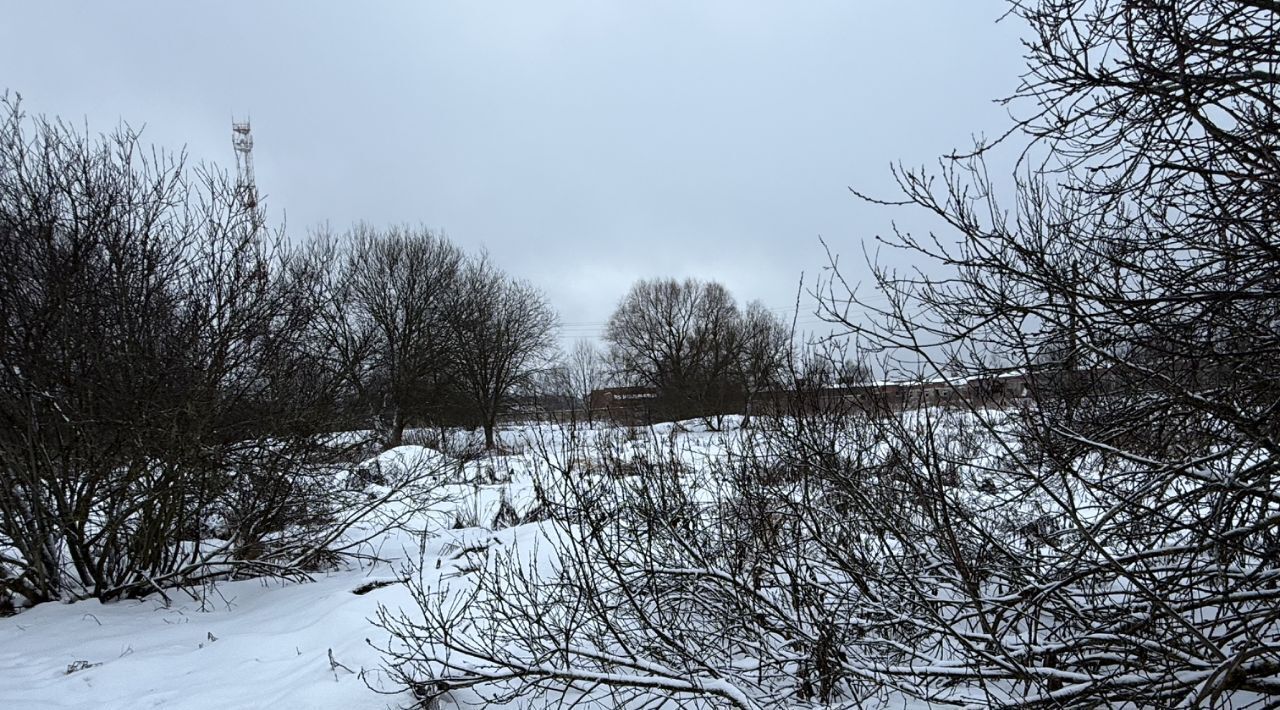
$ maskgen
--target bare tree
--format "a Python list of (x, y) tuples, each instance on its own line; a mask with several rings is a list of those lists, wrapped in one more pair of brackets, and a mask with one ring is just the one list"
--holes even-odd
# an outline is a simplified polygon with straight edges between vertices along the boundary
[(449, 322), (461, 282), (463, 253), (443, 236), (423, 229), (392, 228), (383, 234), (366, 225), (357, 225), (341, 240), (325, 234), (316, 238), (311, 254), (314, 267), (321, 277), (316, 294), (322, 306), (314, 327), (319, 356), (328, 362), (376, 425), (387, 447), (398, 445), (411, 418), (430, 420), (438, 415), (449, 396), (452, 340)]
[(738, 358), (737, 375), (741, 383), (745, 404), (744, 426), (749, 420), (753, 403), (760, 394), (783, 385), (784, 376), (793, 369), (792, 332), (782, 320), (758, 301), (752, 301), (747, 306), (740, 321), (741, 337), (741, 351)]
[(742, 342), (741, 316), (732, 297), (723, 285), (689, 279), (682, 282), (670, 279), (636, 282), (608, 321), (605, 339), (610, 344), (609, 359), (616, 376), (625, 381), (658, 389), (665, 415), (676, 418), (723, 413), (736, 407), (741, 398), (739, 381), (735, 378), (741, 362)]
[(147, 148), (126, 128), (95, 139), (54, 120), (26, 117), (8, 96), (0, 126), (0, 378), (0, 465), (6, 484), (0, 488), (0, 596), (13, 592), (30, 602), (91, 595), (104, 599), (146, 593), (198, 579), (249, 573), (300, 575), (329, 558), (334, 509), (317, 467), (315, 433), (326, 421), (326, 386), (301, 349), (303, 326), (312, 316), (278, 236), (266, 230), (258, 207), (244, 203), (231, 181), (219, 170), (185, 167), (182, 157)]
[(575, 407), (581, 407), (587, 418), (588, 423), (593, 422), (594, 414), (591, 398), (592, 392), (602, 387), (607, 379), (603, 355), (593, 341), (581, 337), (574, 344), (567, 357), (565, 365), (567, 369), (568, 385), (575, 402)]
[[(989, 700), (1037, 706), (1133, 703), (1196, 706), (1275, 702), (1280, 655), (1267, 637), (1280, 619), (1275, 588), (1277, 399), (1280, 394), (1280, 275), (1276, 213), (1280, 215), (1280, 7), (1236, 0), (1108, 0), (1096, 3), (1018, 2), (1012, 11), (1030, 25), (1028, 74), (1010, 104), (1029, 113), (1015, 127), (1021, 164), (1006, 202), (986, 163), (1002, 143), (945, 161), (939, 175), (897, 170), (904, 201), (940, 219), (947, 237), (926, 238), (898, 232), (887, 241), (954, 270), (938, 281), (880, 270), (876, 278), (889, 306), (864, 304), (882, 317), (874, 328), (844, 320), (834, 299), (828, 313), (873, 347), (925, 362), (940, 379), (955, 380), (958, 364), (993, 356), (1024, 371), (1033, 404), (1020, 419), (993, 429), (1004, 451), (989, 473), (1000, 509), (1041, 511), (1039, 522), (1018, 532), (968, 524), (952, 501), (933, 506), (942, 524), (929, 533), (947, 553), (954, 607), (944, 632), (954, 666), (983, 686)], [(997, 584), (967, 556), (963, 537), (986, 541), (1015, 573)], [(917, 677), (939, 685), (944, 679), (921, 667)], [(965, 639), (970, 631), (981, 635), (980, 647)]]
[(461, 270), (459, 286), (450, 307), (450, 372), (457, 380), (463, 397), (478, 417), (484, 430), (487, 449), (495, 448), (494, 434), (498, 416), (509, 403), (510, 395), (544, 365), (553, 348), (557, 318), (541, 293), (528, 283), (512, 279), (492, 264), (486, 255), (468, 259)]

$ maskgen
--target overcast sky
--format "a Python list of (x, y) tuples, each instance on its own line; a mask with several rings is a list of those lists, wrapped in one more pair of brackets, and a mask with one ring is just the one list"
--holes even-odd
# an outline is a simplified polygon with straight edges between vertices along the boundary
[(1016, 20), (995, 21), (1007, 7), (998, 0), (882, 0), (878, 2), (360, 2), (5, 2), (0, 17), (0, 87), (21, 92), (27, 112), (61, 115), (103, 132), (122, 120), (144, 128), (148, 142), (186, 148), (193, 159), (235, 166), (229, 137), (231, 117), (252, 117), (257, 182), (274, 219), (284, 219), (294, 239), (326, 221), (340, 230), (354, 221), (422, 224), (443, 230), (467, 249), (486, 248), (505, 269), (540, 286), (563, 318), (565, 338), (596, 335), (632, 281), (655, 275), (722, 280), (741, 302), (757, 298), (781, 311), (793, 302), (800, 273), (815, 274), (825, 262), (819, 236), (844, 255), (848, 278), (861, 278), (861, 245), (905, 216), (858, 202), (847, 185), (891, 195), (887, 166), (896, 159), (915, 166), (1007, 126), (1006, 112), (992, 101), (1013, 91), (1022, 66)]

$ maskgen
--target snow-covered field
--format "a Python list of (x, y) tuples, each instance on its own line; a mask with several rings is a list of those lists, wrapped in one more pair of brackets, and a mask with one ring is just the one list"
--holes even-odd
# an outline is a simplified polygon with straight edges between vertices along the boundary
[[(380, 604), (392, 610), (415, 608), (403, 578), (409, 565), (422, 570), (424, 583), (462, 593), (468, 586), (461, 568), (473, 563), (461, 550), (482, 546), (519, 550), (539, 536), (538, 523), (503, 528), (494, 522), (504, 504), (522, 514), (534, 503), (531, 465), (559, 443), (556, 429), (530, 427), (503, 432), (505, 446), (520, 453), (477, 459), (464, 464), (427, 447), (408, 445), (385, 452), (357, 468), (376, 468), (391, 478), (406, 467), (427, 466), (444, 471), (428, 508), (402, 529), (385, 532), (370, 542), (369, 550), (385, 561), (316, 574), (314, 581), (299, 583), (270, 580), (219, 582), (193, 594), (177, 590), (140, 599), (103, 604), (94, 600), (66, 604), (46, 603), (0, 621), (0, 708), (379, 708), (412, 706), (416, 700), (408, 693), (378, 693), (389, 686), (376, 645), (386, 643), (386, 633), (371, 624)], [(720, 446), (720, 434), (684, 432), (690, 457), (712, 455)], [(647, 437), (671, 437), (670, 424), (645, 431)], [(597, 430), (621, 440), (616, 431)]]
[[(447, 618), (462, 620), (461, 636), (497, 639), (488, 629), (492, 599), (511, 600), (486, 572), (517, 559), (532, 560), (539, 576), (552, 566), (568, 523), (546, 517), (561, 501), (557, 480), (589, 481), (583, 490), (607, 498), (620, 487), (649, 485), (659, 480), (632, 475), (636, 468), (661, 461), (676, 476), (669, 480), (696, 510), (712, 510), (729, 501), (722, 465), (750, 451), (772, 466), (772, 456), (736, 418), (727, 418), (721, 432), (694, 421), (640, 428), (524, 426), (501, 430), (499, 452), (482, 455), (466, 432), (415, 432), (408, 443), (335, 471), (336, 483), (358, 496), (385, 501), (370, 519), (348, 531), (365, 560), (314, 574), (311, 581), (294, 582), (271, 579), (225, 580), (202, 588), (104, 604), (94, 600), (66, 604), (46, 603), (0, 620), (0, 708), (408, 708), (422, 705), (388, 666), (387, 649), (404, 649), (403, 639), (392, 639), (388, 628), (433, 616), (423, 610), (443, 610), (424, 643), (435, 647), (440, 628), (457, 629)], [(921, 412), (902, 415), (905, 423), (921, 427), (934, 417), (942, 439), (976, 449), (954, 452), (958, 458), (984, 464), (991, 451), (951, 433), (951, 415)], [(485, 688), (452, 688), (430, 708), (471, 707), (496, 696)], [(1017, 492), (983, 485), (980, 476), (954, 492), (992, 505)], [(575, 688), (581, 695), (546, 699), (548, 703), (571, 702), (590, 710), (614, 706), (606, 696)], [(410, 678), (456, 676), (435, 657), (424, 665), (415, 658)], [(875, 449), (849, 429), (833, 445), (839, 450)], [(890, 689), (874, 696), (897, 707), (922, 707)], [(543, 700), (537, 693), (509, 700), (504, 707), (525, 707)], [(626, 519), (604, 501), (601, 515)], [(1005, 515), (1019, 510), (1012, 500), (1000, 504)], [(586, 550), (593, 566), (602, 557), (597, 550)], [(675, 558), (657, 561), (682, 567)], [(599, 467), (606, 457), (614, 469)]]

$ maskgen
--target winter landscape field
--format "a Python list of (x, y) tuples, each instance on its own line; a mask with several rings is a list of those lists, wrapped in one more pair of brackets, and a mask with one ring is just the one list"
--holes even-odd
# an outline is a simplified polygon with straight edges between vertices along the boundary
[[(747, 707), (761, 706), (779, 671), (794, 678), (804, 657), (787, 651), (781, 636), (771, 653), (782, 665), (765, 673), (759, 648), (722, 646), (712, 655), (668, 665), (635, 653), (634, 643), (659, 643), (674, 627), (625, 624), (623, 615), (594, 617), (560, 594), (539, 595), (586, 572), (606, 583), (592, 593), (611, 597), (611, 582), (624, 583), (636, 574), (668, 575), (673, 586), (708, 593), (738, 569), (723, 566), (735, 556), (777, 554), (762, 544), (730, 553), (723, 549), (749, 535), (742, 527), (787, 514), (789, 505), (757, 500), (758, 510), (742, 510), (742, 464), (783, 467), (803, 452), (773, 448), (782, 432), (766, 428), (744, 429), (740, 417), (697, 420), (642, 427), (528, 425), (505, 428), (498, 437), (503, 454), (485, 454), (475, 433), (410, 431), (408, 437), (433, 441), (435, 448), (410, 443), (330, 469), (335, 484), (356, 494), (349, 508), (363, 513), (336, 544), (360, 558), (285, 579), (217, 580), (189, 590), (151, 593), (129, 601), (45, 603), (7, 621), (0, 642), (6, 666), (15, 669), (0, 686), (0, 701), (7, 707), (398, 707), (429, 700), (436, 707), (614, 706), (668, 702), (702, 707), (717, 696)], [(725, 640), (722, 599), (686, 600), (687, 608), (670, 591), (654, 597), (647, 580), (633, 589), (666, 621), (701, 619), (707, 627), (685, 629), (702, 653)], [(512, 611), (577, 635), (581, 656), (566, 664), (529, 636), (520, 641)], [(586, 522), (585, 497), (610, 511), (594, 523), (612, 522), (625, 537), (586, 537), (574, 528)], [(669, 525), (674, 515), (699, 517), (711, 535), (700, 541)], [(516, 660), (549, 670), (537, 683), (512, 678), (504, 664)], [(371, 431), (329, 437), (332, 444), (357, 453), (373, 443)], [(419, 616), (456, 625), (457, 646), (432, 635)], [(901, 695), (872, 693), (879, 702), (898, 707), (924, 706)], [(903, 418), (956, 420), (956, 414), (932, 409)], [(793, 498), (803, 495), (795, 479), (770, 486)], [(593, 625), (605, 620), (620, 622), (604, 644)], [(757, 582), (762, 601), (782, 602), (786, 595)], [(809, 569), (832, 582), (842, 574), (838, 564)], [(465, 649), (504, 653), (500, 664)], [(662, 549), (657, 558), (633, 549), (637, 543)], [(799, 603), (790, 611), (796, 615), (821, 611)], [(618, 694), (618, 681), (635, 683), (637, 689)], [(651, 539), (634, 536), (643, 521)], [(631, 521), (615, 519), (624, 504)]]
[[(5, 623), (2, 664), (12, 671), (0, 692), (0, 707), (184, 707), (379, 708), (413, 704), (413, 697), (382, 677), (381, 657), (370, 641), (385, 641), (386, 634), (372, 626), (381, 605), (391, 609), (414, 606), (403, 579), (422, 570), (424, 581), (439, 589), (461, 589), (467, 584), (466, 567), (476, 562), (469, 548), (512, 550), (538, 537), (536, 524), (512, 527), (494, 525), (503, 500), (525, 513), (531, 506), (527, 456), (515, 456), (467, 465), (419, 446), (407, 445), (390, 450), (350, 470), (377, 468), (393, 479), (413, 475), (449, 484), (419, 487), (388, 503), (391, 508), (415, 508), (415, 514), (401, 517), (395, 512), (396, 528), (384, 529), (385, 516), (378, 511), (356, 524), (351, 537), (365, 537), (360, 550), (376, 560), (327, 569), (296, 581), (253, 579), (212, 583), (193, 596), (181, 592), (104, 605), (94, 601), (43, 605)], [(387, 488), (370, 484), (360, 492), (379, 497)], [(523, 431), (508, 432), (514, 445), (523, 437)], [(349, 469), (333, 473), (344, 480)], [(393, 693), (382, 698), (373, 689)]]
[[(366, 497), (383, 499), (395, 485), (404, 489), (354, 524), (346, 538), (362, 541), (356, 549), (366, 559), (311, 573), (298, 580), (257, 579), (212, 582), (189, 593), (154, 594), (108, 605), (93, 601), (44, 604), (6, 622), (0, 642), (5, 666), (14, 670), (0, 686), (3, 707), (279, 707), (336, 708), (404, 706), (419, 701), (388, 666), (381, 649), (404, 650), (378, 620), (414, 614), (420, 593), (443, 609), (476, 602), (472, 595), (490, 593), (475, 581), (514, 561), (551, 578), (556, 575), (557, 548), (566, 542), (546, 509), (558, 488), (555, 478), (586, 452), (606, 453), (625, 465), (673, 455), (683, 463), (687, 488), (670, 503), (675, 508), (691, 500), (708, 505), (725, 498), (728, 482), (711, 485), (706, 470), (724, 464), (730, 451), (741, 448), (739, 423), (732, 419), (712, 433), (699, 421), (642, 428), (527, 426), (504, 429), (499, 441), (507, 453), (464, 461), (434, 449), (410, 443), (331, 472), (336, 481)], [(462, 707), (510, 692), (513, 684), (497, 682), (442, 694), (435, 707)], [(563, 691), (546, 690), (499, 705), (519, 707), (564, 703)], [(613, 707), (609, 698), (584, 683), (570, 693), (582, 707)], [(478, 442), (457, 431), (447, 449), (475, 452)], [(370, 431), (338, 436), (345, 443), (367, 442)], [(457, 675), (439, 663), (425, 678)], [(620, 485), (651, 479), (636, 473), (616, 479)], [(637, 677), (661, 677), (634, 667)], [(365, 482), (370, 475), (385, 483)]]
[(0, 708), (566, 709), (1280, 708), (1280, 5), (1273, 0), (994, 0), (910, 2), (380, 3), (0, 3), (0, 624)]

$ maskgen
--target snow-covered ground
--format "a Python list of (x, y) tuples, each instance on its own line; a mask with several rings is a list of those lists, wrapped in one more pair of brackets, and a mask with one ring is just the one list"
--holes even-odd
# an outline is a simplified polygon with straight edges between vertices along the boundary
[[(467, 432), (413, 432), (410, 443), (325, 475), (334, 475), (344, 494), (379, 507), (375, 516), (348, 532), (367, 561), (316, 574), (311, 581), (241, 580), (121, 602), (46, 603), (0, 620), (0, 708), (407, 708), (421, 705), (402, 685), (444, 678), (450, 683), (433, 708), (474, 707), (480, 699), (500, 697), (511, 707), (563, 703), (590, 710), (611, 708), (609, 683), (636, 688), (648, 677), (689, 680), (689, 670), (612, 653), (652, 630), (669, 628), (650, 610), (669, 611), (671, 589), (682, 589), (692, 629), (737, 626), (742, 589), (769, 614), (774, 591), (790, 589), (791, 569), (779, 567), (784, 584), (751, 587), (704, 563), (714, 554), (737, 555), (735, 546), (693, 548), (684, 521), (704, 519), (736, 543), (735, 504), (809, 499), (781, 469), (775, 482), (770, 476), (785, 455), (760, 444), (767, 439), (729, 419), (722, 434), (690, 422), (642, 428), (569, 430), (538, 424), (503, 430), (498, 453), (481, 455)], [(981, 415), (989, 429), (971, 427), (977, 418), (944, 410), (919, 410), (896, 419), (955, 467), (936, 470), (955, 479), (940, 492), (984, 534), (1015, 535), (1026, 546), (1055, 511), (1026, 479), (990, 476), (1005, 469), (1007, 413), (992, 411)], [(745, 699), (739, 707), (774, 706), (795, 696), (770, 694), (760, 662), (741, 648), (766, 649), (790, 689), (797, 665), (790, 641), (767, 646), (754, 644), (687, 646), (685, 658), (716, 659), (717, 669), (687, 685), (645, 685), (663, 700), (683, 691), (686, 698), (728, 687)], [(612, 598), (602, 616), (577, 616), (579, 598), (554, 595), (608, 566), (602, 585), (627, 590), (637, 568), (665, 583), (700, 575), (715, 585), (654, 587), (656, 603), (634, 600), (646, 623), (619, 632)], [(998, 678), (979, 688), (949, 679), (964, 660), (950, 636), (940, 634), (918, 653), (920, 673), (945, 679), (927, 690), (948, 702), (1017, 698), (1032, 686)], [(521, 696), (504, 696), (514, 681), (491, 670), (561, 654), (603, 660), (636, 673), (623, 677), (611, 671), (575, 676), (568, 687), (525, 682)], [(915, 537), (868, 534), (862, 524), (875, 516), (844, 526), (842, 544), (911, 563), (922, 557)], [(830, 599), (859, 601), (856, 588), (826, 574), (830, 567), (805, 569), (810, 589), (827, 594), (801, 610), (831, 613)], [(855, 427), (834, 431), (833, 452), (888, 457), (888, 443)], [(918, 689), (881, 683), (877, 675), (871, 692), (849, 700), (907, 708), (927, 707)], [(747, 456), (771, 482), (761, 499), (735, 497), (732, 462)], [(1079, 521), (1094, 521), (1108, 500), (1091, 498), (1083, 476), (1065, 489)], [(930, 603), (964, 605), (944, 567), (942, 574), (928, 573)], [(612, 530), (614, 521), (624, 522), (609, 539), (622, 545), (565, 544), (580, 530)], [(528, 619), (529, 609), (543, 625), (529, 638), (504, 633), (501, 619)], [(666, 539), (641, 529), (655, 509), (672, 521)], [(385, 667), (388, 650), (405, 653), (407, 674), (398, 678)], [(782, 610), (772, 619), (807, 634), (809, 620)], [(893, 496), (857, 498), (865, 511), (901, 505)], [(727, 590), (731, 605), (699, 607), (707, 593)], [(954, 626), (968, 639), (978, 631), (963, 607)], [(1024, 628), (1011, 624), (1005, 632), (1010, 649), (1022, 649)], [(1221, 699), (1222, 707), (1247, 707), (1257, 698), (1244, 693)], [(718, 684), (726, 669), (738, 680), (762, 678), (757, 685)], [(1107, 602), (1128, 589), (1108, 580), (1102, 590)], [(857, 489), (877, 493), (884, 478), (865, 478)], [(543, 665), (527, 665), (520, 676), (550, 675)], [(1217, 671), (1206, 665), (1192, 681), (1208, 683)], [(875, 655), (862, 665), (873, 675), (883, 666)], [(1087, 457), (1077, 464), (1086, 476), (1098, 465)], [(686, 507), (635, 507), (656, 500)], [(584, 599), (611, 599), (591, 586)], [(991, 582), (997, 601), (1013, 598)], [(646, 467), (661, 468), (663, 475), (645, 476)], [(583, 625), (607, 618), (593, 633)], [(482, 677), (487, 688), (466, 683)]]
[[(274, 580), (223, 581), (192, 594), (170, 589), (167, 600), (156, 594), (140, 599), (103, 604), (93, 600), (68, 604), (46, 603), (0, 620), (0, 708), (379, 708), (411, 706), (416, 700), (408, 693), (386, 694), (374, 690), (390, 687), (380, 669), (382, 658), (373, 644), (385, 642), (386, 634), (371, 623), (381, 603), (392, 610), (415, 608), (408, 589), (401, 582), (409, 565), (423, 570), (424, 582), (461, 591), (468, 585), (458, 568), (470, 562), (458, 551), (479, 544), (517, 549), (539, 534), (537, 523), (496, 530), (495, 520), (504, 502), (521, 514), (534, 504), (531, 465), (561, 445), (561, 432), (544, 426), (504, 431), (504, 447), (522, 453), (471, 460), (464, 464), (430, 448), (407, 444), (354, 467), (382, 474), (389, 484), (407, 467), (423, 466), (442, 471), (430, 508), (404, 528), (377, 536), (369, 548), (386, 561), (317, 574), (312, 582), (297, 583)], [(717, 449), (718, 434), (690, 431), (685, 455), (697, 458)], [(673, 437), (670, 424), (643, 432), (651, 440)], [(594, 433), (627, 444), (617, 431), (598, 430)]]
[[(341, 485), (379, 498), (416, 472), (431, 471), (424, 485), (385, 504), (380, 517), (404, 523), (371, 536), (368, 528), (351, 531), (357, 539), (369, 538), (358, 551), (379, 559), (319, 573), (307, 583), (260, 579), (220, 582), (207, 588), (105, 604), (91, 600), (68, 604), (46, 603), (0, 620), (0, 708), (405, 708), (419, 702), (383, 670), (389, 633), (374, 623), (381, 607), (390, 615), (422, 615), (407, 579), (421, 579), (422, 586), (441, 593), (442, 609), (473, 592), (473, 571), (487, 559), (546, 554), (551, 522), (516, 523), (539, 506), (539, 491), (553, 501), (556, 494), (534, 482), (569, 471), (599, 479), (604, 486), (619, 485), (620, 479), (597, 475), (582, 457), (605, 452), (622, 467), (642, 457), (660, 456), (675, 466), (690, 498), (709, 503), (721, 494), (714, 467), (746, 440), (737, 420), (730, 417), (721, 433), (691, 421), (637, 429), (585, 428), (571, 432), (546, 424), (503, 429), (498, 454), (476, 455), (476, 441), (467, 432), (411, 432), (408, 443), (351, 466), (337, 477)], [(471, 690), (455, 690), (436, 704), (440, 708), (468, 706)], [(406, 521), (401, 510), (415, 511)]]
[[(403, 570), (385, 565), (372, 568), (329, 573), (302, 584), (255, 580), (220, 583), (203, 602), (175, 593), (168, 604), (158, 597), (105, 604), (90, 600), (67, 605), (43, 604), (0, 623), (0, 708), (370, 708), (403, 707), (414, 703), (411, 695), (382, 695), (370, 688), (384, 687), (378, 652), (365, 641), (380, 633), (370, 623), (381, 603), (393, 609), (414, 607), (404, 585), (397, 583)], [(441, 532), (427, 537), (420, 551), (407, 545), (400, 555), (421, 553), (426, 581), (446, 587), (465, 560), (456, 551), (478, 539), (513, 546), (521, 530), (492, 532), (474, 529)], [(525, 537), (534, 532), (531, 526), (524, 526)]]
[[(378, 697), (351, 670), (377, 666), (377, 654), (363, 642), (371, 631), (368, 621), (380, 601), (394, 605), (403, 588), (391, 585), (360, 596), (352, 592), (363, 584), (392, 576), (386, 571), (333, 573), (306, 584), (247, 581), (220, 584), (207, 603), (176, 596), (168, 606), (157, 598), (104, 604), (91, 600), (68, 605), (44, 604), (0, 624), (0, 708), (130, 708), (153, 707), (212, 708), (276, 707), (281, 708), (375, 708), (393, 704), (394, 699)], [(347, 669), (331, 666), (329, 653)]]

